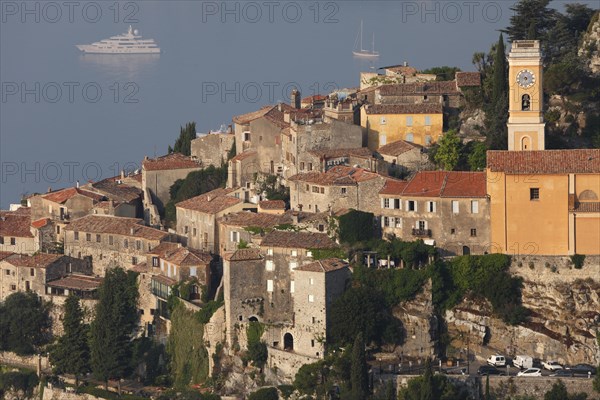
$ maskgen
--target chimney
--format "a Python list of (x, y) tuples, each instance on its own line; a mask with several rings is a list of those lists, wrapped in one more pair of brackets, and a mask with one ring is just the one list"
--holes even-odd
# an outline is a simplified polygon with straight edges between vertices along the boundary
[(408, 67), (408, 62), (406, 61), (404, 61), (403, 65), (404, 67)]
[(80, 187), (80, 183), (78, 179), (76, 182), (76, 187), (79, 188)]
[(280, 112), (284, 111), (283, 110), (282, 103), (278, 103), (277, 107)]
[(134, 235), (135, 231), (135, 228), (131, 227), (130, 230), (130, 234), (133, 235)]
[(290, 96), (291, 102), (291, 106), (295, 108), (296, 109), (300, 109), (301, 107), (301, 95), (299, 91), (295, 88), (291, 91), (291, 98)]
[[(299, 221), (299, 211), (298, 213), (294, 212), (293, 214), (292, 212), (292, 221), (293, 225), (298, 225)], [(301, 208), (301, 206), (298, 207)]]
[(52, 188), (50, 187), (49, 186), (47, 191), (48, 193), (52, 192)]

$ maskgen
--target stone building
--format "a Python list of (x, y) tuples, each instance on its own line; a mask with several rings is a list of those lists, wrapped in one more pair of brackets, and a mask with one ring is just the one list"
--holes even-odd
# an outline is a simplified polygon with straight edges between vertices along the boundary
[(378, 159), (374, 157), (373, 152), (369, 149), (365, 147), (359, 147), (357, 148), (340, 148), (313, 150), (303, 153), (300, 158), (300, 162), (298, 166), (299, 172), (308, 172), (312, 171), (321, 172), (325, 172), (333, 167), (340, 165), (348, 166), (352, 167), (357, 166), (361, 168), (375, 172), (378, 168)]
[[(342, 92), (336, 92), (329, 95), (325, 100), (323, 108), (323, 115), (325, 120), (336, 120), (351, 124), (360, 125), (360, 108), (362, 103), (357, 96), (357, 91), (350, 92), (352, 93)], [(363, 145), (365, 145), (364, 141), (363, 137)]]
[(393, 235), (405, 241), (420, 239), (441, 249), (444, 255), (481, 254), (490, 251), (490, 203), (486, 193), (486, 174), (481, 172), (420, 171), (408, 182), (388, 180), (379, 194), (382, 235)]
[(380, 146), (377, 152), (382, 158), (385, 164), (385, 171), (391, 175), (395, 173), (405, 174), (411, 171), (416, 171), (430, 168), (431, 167), (426, 150), (423, 146), (402, 140)]
[(108, 199), (105, 195), (97, 193), (78, 187), (72, 187), (44, 194), (32, 196), (27, 200), (32, 212), (31, 216), (34, 221), (43, 218), (49, 218), (63, 226), (70, 220), (82, 217), (90, 213), (94, 206), (99, 202)]
[[(190, 172), (201, 170), (202, 167), (198, 161), (180, 153), (172, 153), (154, 159), (146, 157), (142, 163), (142, 188), (144, 195), (144, 211), (146, 215), (145, 220), (152, 225), (159, 225), (161, 220), (155, 220), (159, 217), (155, 213), (163, 214), (165, 206), (170, 199), (170, 188), (177, 179), (185, 179)], [(152, 212), (155, 206), (156, 211)]]
[(77, 258), (90, 257), (93, 265), (94, 273), (103, 277), (108, 268), (119, 266), (125, 269), (130, 269), (141, 261), (146, 255), (148, 251), (157, 246), (163, 241), (167, 241), (170, 237), (169, 233), (143, 225), (143, 220), (139, 219), (118, 217), (102, 215), (89, 215), (71, 222), (65, 230), (64, 250), (66, 254)]
[(210, 132), (199, 137), (191, 141), (191, 154), (192, 158), (196, 158), (201, 164), (205, 168), (211, 165), (215, 167), (219, 167), (227, 161), (229, 152), (234, 144), (235, 136), (230, 127), (227, 131)]
[(286, 215), (281, 215), (266, 213), (257, 213), (246, 211), (227, 214), (217, 220), (219, 232), (219, 254), (234, 251), (238, 249), (241, 243), (245, 243), (251, 247), (258, 247), (266, 233), (281, 224), (287, 223), (291, 223), (291, 219)]
[(255, 180), (260, 170), (258, 163), (257, 151), (250, 149), (238, 154), (228, 161), (228, 173), (227, 188), (239, 188), (243, 194), (244, 201), (249, 202), (256, 202), (258, 198), (255, 193)]
[(363, 169), (343, 166), (336, 166), (324, 172), (313, 172), (301, 173), (289, 178), (290, 188), (291, 209), (317, 213), (329, 211), (336, 212), (343, 209), (354, 209), (367, 212), (377, 213), (379, 209), (378, 193), (386, 182), (386, 177)]
[(86, 261), (59, 254), (46, 254), (42, 253), (32, 256), (17, 254), (6, 252), (0, 252), (0, 300), (4, 300), (8, 296), (19, 291), (32, 291), (41, 296), (47, 293), (47, 287), (48, 283), (57, 279), (73, 274), (91, 275), (92, 271), (92, 267), (90, 263)]
[(411, 142), (424, 146), (430, 146), (439, 140), (443, 132), (444, 121), (442, 104), (436, 103), (423, 103), (419, 104), (383, 104), (365, 105), (361, 110), (361, 125), (368, 140), (368, 148), (376, 150), (383, 145), (400, 140)]
[(39, 236), (36, 238), (36, 228), (31, 227), (31, 209), (27, 207), (21, 207), (14, 211), (0, 211), (0, 251), (27, 254), (32, 254), (40, 250)]
[[(327, 235), (319, 233), (280, 231), (272, 231), (264, 237), (259, 249), (243, 249), (224, 253), (224, 278), (225, 310), (227, 330), (227, 341), (230, 346), (237, 342), (244, 349), (247, 345), (245, 331), (250, 321), (258, 321), (266, 325), (266, 329), (262, 339), (268, 344), (270, 356), (279, 351), (285, 351), (314, 359), (323, 358), (323, 346), (319, 341), (327, 331), (326, 314), (328, 305), (344, 290), (349, 273), (346, 264), (339, 260), (323, 260), (313, 263), (312, 252), (318, 249), (333, 249), (338, 246)], [(344, 273), (328, 273), (343, 269)]]
[(361, 72), (360, 77), (360, 89), (363, 90), (367, 88), (380, 86), (393, 83), (398, 84), (402, 84), (420, 82), (428, 82), (436, 80), (436, 75), (430, 74), (421, 74), (416, 68), (409, 66), (406, 62), (402, 64), (387, 66), (378, 69), (384, 73), (372, 72)]
[(258, 202), (258, 212), (261, 213), (274, 214), (279, 215), (285, 213), (286, 206), (285, 201), (281, 200), (264, 200)]
[(255, 208), (255, 206), (244, 203), (239, 197), (239, 193), (232, 189), (224, 189), (220, 188), (196, 197), (180, 202), (176, 204), (177, 222), (176, 230), (178, 235), (182, 238), (187, 246), (194, 249), (215, 253), (219, 253), (219, 232), (217, 224), (217, 219), (229, 213), (237, 212), (247, 208)]
[(121, 176), (109, 178), (84, 186), (86, 189), (104, 196), (108, 200), (99, 202), (94, 208), (102, 209), (105, 214), (123, 217), (138, 218), (143, 218), (143, 190), (135, 184), (138, 182), (133, 181), (122, 172)]

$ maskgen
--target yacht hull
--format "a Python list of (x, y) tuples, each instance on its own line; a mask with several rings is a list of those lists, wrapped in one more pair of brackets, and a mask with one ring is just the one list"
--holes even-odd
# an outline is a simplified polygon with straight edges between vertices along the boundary
[(115, 48), (101, 48), (91, 45), (75, 45), (79, 50), (85, 53), (94, 54), (160, 54), (160, 48), (138, 48), (140, 49), (132, 48), (121, 48), (123, 49)]

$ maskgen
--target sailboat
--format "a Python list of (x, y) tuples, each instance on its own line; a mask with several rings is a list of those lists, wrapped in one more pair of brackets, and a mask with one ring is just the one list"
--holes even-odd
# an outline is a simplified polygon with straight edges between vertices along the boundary
[[(361, 21), (360, 31), (356, 38), (354, 47), (353, 54), (358, 57), (371, 57), (369, 58), (379, 57), (379, 52), (374, 51), (374, 35), (373, 33), (372, 47), (371, 51), (363, 49), (363, 21)], [(357, 47), (358, 43), (360, 39), (360, 48)]]

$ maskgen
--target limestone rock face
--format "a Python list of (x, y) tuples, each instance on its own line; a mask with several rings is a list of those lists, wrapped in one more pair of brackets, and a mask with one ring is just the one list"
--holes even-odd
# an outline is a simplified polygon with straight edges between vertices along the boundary
[[(562, 363), (573, 364), (584, 362), (596, 365), (600, 360), (596, 332), (600, 325), (600, 266), (598, 257), (588, 257), (582, 270), (577, 270), (570, 266), (567, 257), (524, 257), (513, 260), (511, 272), (523, 279), (522, 300), (525, 307), (531, 311), (530, 321), (521, 326), (509, 326), (497, 318), (492, 316), (491, 307), (486, 301), (467, 299), (445, 315), (450, 336), (455, 339), (452, 345), (463, 348), (465, 333), (469, 336), (471, 349), (479, 357), (484, 358), (495, 352), (511, 356), (523, 354), (544, 360), (555, 359)], [(462, 341), (458, 339), (463, 332)]]
[(475, 110), (466, 110), (462, 112), (460, 116), (460, 120), (462, 121), (459, 132), (460, 136), (465, 138), (465, 141), (477, 140), (481, 140), (482, 136), (480, 130), (484, 127), (485, 117), (485, 113), (480, 108)]
[(591, 22), (587, 32), (584, 36), (578, 52), (579, 56), (585, 58), (587, 64), (590, 70), (595, 74), (600, 74), (600, 23), (599, 12), (597, 12)]

